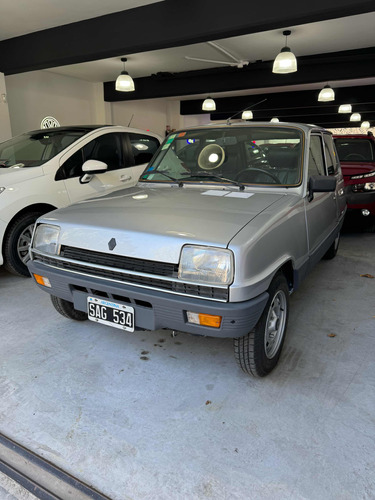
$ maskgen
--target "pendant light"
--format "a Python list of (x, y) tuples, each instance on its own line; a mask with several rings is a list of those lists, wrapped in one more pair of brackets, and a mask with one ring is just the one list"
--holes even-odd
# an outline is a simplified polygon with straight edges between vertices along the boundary
[(338, 113), (350, 113), (352, 112), (352, 108), (351, 104), (343, 104), (339, 106)]
[(290, 48), (286, 45), (287, 41), (287, 37), (291, 34), (291, 30), (286, 30), (282, 32), (286, 38), (285, 47), (282, 48), (280, 52), (274, 60), (272, 72), (274, 73), (283, 74), (295, 72), (297, 71), (297, 61), (295, 55), (291, 52)]
[(202, 106), (202, 110), (205, 111), (215, 111), (216, 109), (216, 104), (214, 100), (210, 97), (208, 96), (203, 102)]
[(276, 117), (272, 117), (274, 118), (271, 118), (270, 122), (274, 123), (278, 123), (279, 121), (280, 120)]
[(246, 110), (242, 112), (242, 114), (241, 118), (245, 120), (248, 120), (253, 119), (253, 114), (251, 110)]
[(116, 85), (115, 87), (117, 91), (126, 92), (134, 91), (135, 89), (134, 82), (132, 78), (125, 69), (125, 63), (128, 59), (124, 57), (120, 59), (124, 63), (124, 68), (120, 75), (117, 77), (116, 81)]
[(352, 122), (357, 121), (361, 121), (361, 116), (360, 114), (356, 112), (357, 113), (353, 113), (350, 117), (350, 121)]
[(363, 128), (367, 129), (370, 128), (370, 124), (369, 121), (364, 121), (362, 122), (360, 127)]
[(320, 92), (318, 97), (318, 101), (321, 102), (326, 102), (333, 101), (335, 98), (335, 94), (333, 89), (328, 85), (326, 85)]

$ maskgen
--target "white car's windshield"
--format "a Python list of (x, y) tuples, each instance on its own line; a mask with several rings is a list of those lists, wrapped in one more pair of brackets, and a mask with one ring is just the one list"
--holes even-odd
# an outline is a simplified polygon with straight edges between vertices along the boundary
[(184, 131), (170, 135), (162, 146), (159, 153), (143, 174), (139, 180), (149, 182), (171, 182), (186, 183), (190, 182), (211, 183), (215, 182), (247, 185), (295, 186), (301, 183), (302, 165), (303, 133), (298, 129), (291, 127), (260, 126), (256, 127), (233, 127), (229, 129), (215, 128), (197, 129)]
[(44, 131), (39, 131), (32, 133), (27, 133), (4, 142), (0, 144), (0, 168), (19, 167), (32, 167), (42, 165), (79, 138), (86, 134), (88, 130), (57, 131), (48, 130)]

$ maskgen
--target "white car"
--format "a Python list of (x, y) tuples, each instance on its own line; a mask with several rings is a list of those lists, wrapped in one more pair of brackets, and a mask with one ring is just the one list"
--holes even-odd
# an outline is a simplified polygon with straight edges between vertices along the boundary
[(161, 137), (153, 133), (121, 126), (70, 126), (28, 132), (0, 144), (0, 264), (14, 274), (29, 276), (26, 264), (29, 258), (29, 246), (35, 221), (40, 215), (82, 200), (103, 195), (121, 188), (133, 186), (160, 145)]

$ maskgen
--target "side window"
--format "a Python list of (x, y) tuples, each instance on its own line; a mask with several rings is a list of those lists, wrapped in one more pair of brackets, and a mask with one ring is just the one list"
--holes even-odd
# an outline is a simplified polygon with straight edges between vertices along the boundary
[(160, 145), (159, 140), (151, 136), (140, 134), (133, 133), (129, 133), (129, 137), (131, 145), (132, 152), (134, 159), (134, 165), (139, 165), (144, 164), (149, 162)]
[(309, 159), (308, 168), (308, 173), (309, 177), (315, 175), (325, 175), (324, 165), (324, 161), (322, 144), (322, 140), (320, 136), (316, 135), (312, 135), (310, 139)]
[(82, 175), (82, 166), (84, 162), (83, 155), (83, 149), (80, 149), (65, 161), (63, 165), (59, 169), (56, 174), (55, 180), (70, 179), (68, 178), (79, 177)]
[(82, 166), (84, 162), (90, 159), (94, 159), (102, 161), (108, 165), (108, 170), (115, 170), (124, 167), (123, 163), (122, 142), (120, 134), (108, 133), (110, 134), (105, 134), (91, 141), (65, 161), (56, 174), (56, 180), (66, 179), (76, 177), (80, 177), (82, 174)]
[(123, 160), (122, 143), (120, 134), (107, 133), (95, 139), (83, 147), (84, 162), (91, 159), (93, 159), (101, 161), (107, 164), (109, 171), (118, 169), (124, 167)]
[(337, 173), (338, 167), (338, 158), (335, 149), (334, 150), (333, 140), (331, 136), (327, 134), (323, 134), (324, 140), (324, 145), (326, 162), (327, 170), (328, 175), (334, 175)]

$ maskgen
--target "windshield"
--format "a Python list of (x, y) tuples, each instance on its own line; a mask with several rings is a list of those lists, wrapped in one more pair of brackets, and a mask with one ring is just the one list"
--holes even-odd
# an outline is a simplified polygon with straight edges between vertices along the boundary
[(74, 131), (54, 131), (46, 130), (45, 132), (27, 133), (4, 142), (0, 144), (0, 168), (15, 167), (30, 167), (39, 166), (45, 163), (86, 133), (86, 130)]
[(358, 137), (358, 138), (352, 137), (354, 138), (336, 138), (335, 143), (340, 162), (341, 161), (375, 161), (375, 146), (374, 142), (370, 139)]
[(142, 175), (140, 181), (155, 182), (177, 182), (181, 185), (189, 182), (210, 183), (228, 183), (240, 185), (285, 186), (295, 186), (301, 183), (302, 167), (302, 153), (303, 135), (300, 130), (290, 127), (261, 126), (257, 127), (241, 127), (229, 126), (225, 128), (210, 128), (189, 130), (170, 135), (160, 149), (159, 153)]

